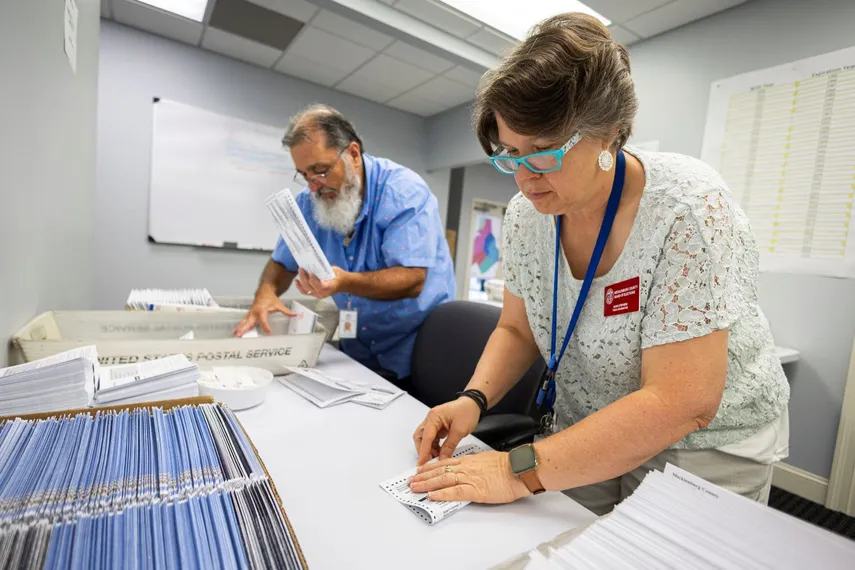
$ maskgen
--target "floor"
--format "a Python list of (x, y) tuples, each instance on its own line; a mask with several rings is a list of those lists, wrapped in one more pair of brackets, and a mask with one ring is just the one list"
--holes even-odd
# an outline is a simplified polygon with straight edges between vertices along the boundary
[(855, 540), (855, 519), (842, 513), (828, 509), (821, 505), (772, 486), (769, 501), (769, 506), (775, 509), (786, 513), (851, 539)]

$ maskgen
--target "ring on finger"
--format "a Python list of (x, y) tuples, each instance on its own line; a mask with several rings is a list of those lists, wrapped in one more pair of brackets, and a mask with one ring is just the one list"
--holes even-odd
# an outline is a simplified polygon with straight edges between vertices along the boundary
[(452, 473), (453, 471), (452, 466), (446, 466), (444, 469), (445, 472), (448, 473)]

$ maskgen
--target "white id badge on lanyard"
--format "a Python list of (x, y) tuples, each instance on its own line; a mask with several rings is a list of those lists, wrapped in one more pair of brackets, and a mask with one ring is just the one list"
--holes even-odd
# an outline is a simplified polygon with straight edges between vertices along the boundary
[(353, 339), (357, 338), (357, 311), (353, 310), (345, 310), (340, 311), (339, 328), (338, 332), (340, 339)]

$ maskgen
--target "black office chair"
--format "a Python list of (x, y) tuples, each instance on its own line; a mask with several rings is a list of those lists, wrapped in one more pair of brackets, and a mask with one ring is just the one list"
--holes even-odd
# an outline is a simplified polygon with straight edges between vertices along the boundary
[[(416, 338), (412, 363), (413, 396), (431, 407), (456, 399), (456, 395), (465, 388), (473, 373), (490, 336), (496, 327), (501, 311), (498, 307), (467, 301), (452, 301), (436, 307), (423, 323)], [(520, 444), (531, 442), (539, 429), (541, 414), (536, 413), (533, 404), (546, 363), (539, 357), (512, 390), (482, 418), (473, 434), (496, 450), (508, 450)]]

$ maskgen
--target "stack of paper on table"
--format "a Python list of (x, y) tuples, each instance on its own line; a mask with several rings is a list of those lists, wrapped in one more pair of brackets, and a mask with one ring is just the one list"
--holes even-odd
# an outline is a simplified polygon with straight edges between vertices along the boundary
[(612, 513), (596, 521), (567, 543), (542, 545), (528, 554), (527, 564), (513, 566), (522, 569), (678, 568), (706, 569), (719, 568), (747, 569), (752, 568), (798, 569), (809, 568), (852, 568), (855, 560), (855, 543), (822, 529), (721, 488), (669, 464), (664, 473), (655, 471), (648, 474), (634, 493), (615, 508)]
[(266, 205), (280, 234), (298, 266), (319, 279), (324, 280), (334, 279), (335, 275), (326, 257), (308, 226), (304, 216), (290, 191), (285, 189), (269, 197), (266, 201)]
[[(416, 475), (417, 469), (413, 468), (380, 484), (382, 488), (412, 512), (429, 524), (434, 524), (446, 518), (468, 504), (468, 501), (431, 501), (426, 493), (415, 493), (411, 491), (408, 481), (410, 477)], [(458, 457), (490, 450), (487, 446), (479, 442), (459, 445), (452, 456)], [(438, 461), (434, 459), (429, 463)]]
[(286, 367), (292, 374), (278, 378), (280, 382), (295, 392), (319, 407), (324, 408), (335, 405), (350, 402), (378, 409), (383, 409), (403, 394), (402, 390), (389, 386), (373, 385), (351, 382), (326, 374), (318, 369), (291, 367)]
[(95, 405), (100, 406), (137, 403), (141, 402), (173, 399), (198, 396), (198, 382), (200, 375), (199, 368), (182, 354), (178, 354), (165, 358), (137, 363), (102, 368), (95, 394)]
[(95, 346), (86, 346), (27, 363), (0, 369), (0, 416), (16, 415), (85, 407), (90, 405), (98, 372), (98, 358)]
[(126, 308), (133, 310), (154, 310), (163, 306), (192, 307), (214, 307), (218, 306), (207, 289), (179, 289), (173, 290), (151, 289), (134, 289), (130, 293), (126, 302)]

